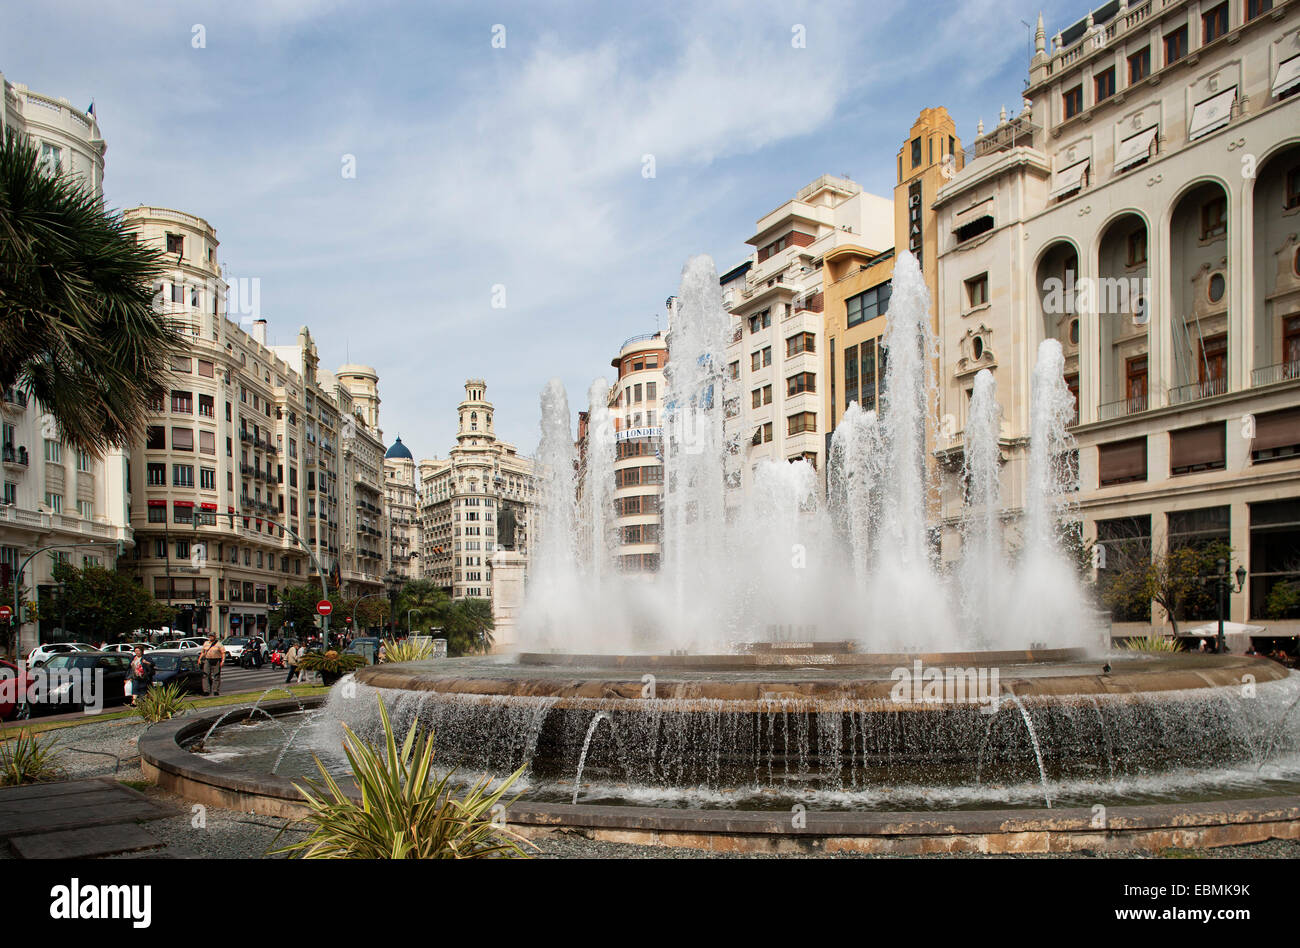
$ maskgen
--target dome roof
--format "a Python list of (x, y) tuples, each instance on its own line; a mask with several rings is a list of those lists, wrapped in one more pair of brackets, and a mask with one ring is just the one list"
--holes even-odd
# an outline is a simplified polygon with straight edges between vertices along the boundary
[(391, 447), (389, 447), (385, 455), (385, 459), (401, 459), (414, 460), (410, 451), (402, 442), (399, 436)]

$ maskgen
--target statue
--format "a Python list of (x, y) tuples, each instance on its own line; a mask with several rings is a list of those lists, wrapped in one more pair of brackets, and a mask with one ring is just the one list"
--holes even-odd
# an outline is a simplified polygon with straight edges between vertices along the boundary
[(516, 542), (516, 516), (512, 506), (508, 505), (503, 505), (500, 511), (497, 522), (497, 545), (498, 549), (514, 551)]

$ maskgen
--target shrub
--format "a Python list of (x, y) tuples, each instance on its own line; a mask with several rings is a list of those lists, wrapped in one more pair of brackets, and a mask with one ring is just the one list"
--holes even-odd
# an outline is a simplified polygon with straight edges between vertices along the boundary
[(341, 675), (346, 674), (366, 664), (365, 658), (359, 655), (351, 653), (341, 653), (332, 649), (324, 653), (317, 651), (308, 652), (299, 659), (298, 668), (303, 670), (323, 672), (332, 675)]
[(185, 706), (185, 693), (177, 682), (170, 682), (151, 687), (137, 700), (136, 711), (147, 723), (157, 723), (171, 718), (180, 712)]
[(407, 662), (432, 658), (434, 651), (433, 642), (427, 639), (417, 641), (410, 638), (403, 640), (396, 640), (390, 639), (384, 641), (385, 661), (389, 663)]
[(1123, 648), (1128, 651), (1145, 652), (1155, 652), (1166, 653), (1183, 651), (1181, 642), (1176, 638), (1153, 634), (1144, 637), (1131, 639), (1124, 643)]
[(521, 774), (523, 767), (490, 793), (491, 777), (483, 776), (458, 800), (449, 787), (450, 774), (432, 781), (433, 731), (421, 736), (417, 724), (413, 723), (399, 751), (385, 705), (379, 701), (385, 743), (382, 756), (357, 737), (345, 724), (344, 750), (361, 796), (360, 803), (347, 796), (316, 757), (323, 784), (308, 780), (305, 786), (296, 785), (311, 813), (300, 821), (311, 827), (311, 832), (301, 840), (269, 853), (301, 858), (423, 859), (442, 858), (526, 857), (519, 836), (494, 820), (500, 799)]
[(42, 742), (33, 732), (22, 730), (13, 740), (0, 745), (0, 786), (15, 786), (24, 784), (60, 780), (66, 775), (58, 760), (59, 754), (55, 749), (57, 737)]

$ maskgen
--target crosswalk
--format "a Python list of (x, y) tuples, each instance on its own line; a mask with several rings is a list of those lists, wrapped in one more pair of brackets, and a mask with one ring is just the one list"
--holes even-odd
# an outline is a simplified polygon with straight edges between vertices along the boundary
[[(283, 684), (288, 670), (267, 665), (255, 670), (227, 664), (223, 669), (221, 683), (221, 694), (226, 695), (247, 692), (260, 691), (270, 687)], [(318, 676), (313, 675), (310, 680), (319, 681)]]

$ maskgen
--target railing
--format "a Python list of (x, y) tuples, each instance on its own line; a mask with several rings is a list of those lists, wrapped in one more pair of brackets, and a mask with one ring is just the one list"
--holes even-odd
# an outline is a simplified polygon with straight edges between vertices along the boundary
[(28, 404), (28, 397), (26, 392), (19, 390), (9, 389), (4, 392), (3, 400), (6, 405), (21, 408), (26, 408)]
[(1257, 387), (1272, 384), (1283, 381), (1300, 379), (1300, 359), (1255, 369), (1252, 374), (1252, 386)]
[(1104, 421), (1144, 412), (1148, 409), (1148, 398), (1146, 394), (1101, 404), (1099, 408), (1099, 419)]
[(1221, 377), (1175, 387), (1169, 390), (1169, 405), (1182, 404), (1224, 394), (1227, 390), (1227, 377)]
[(20, 465), (25, 467), (29, 465), (29, 456), (26, 446), (20, 446), (16, 448), (12, 445), (5, 445), (3, 449), (3, 463)]
[(620, 352), (627, 347), (635, 343), (652, 340), (660, 336), (660, 332), (652, 332), (632, 336), (625, 340), (620, 347)]

